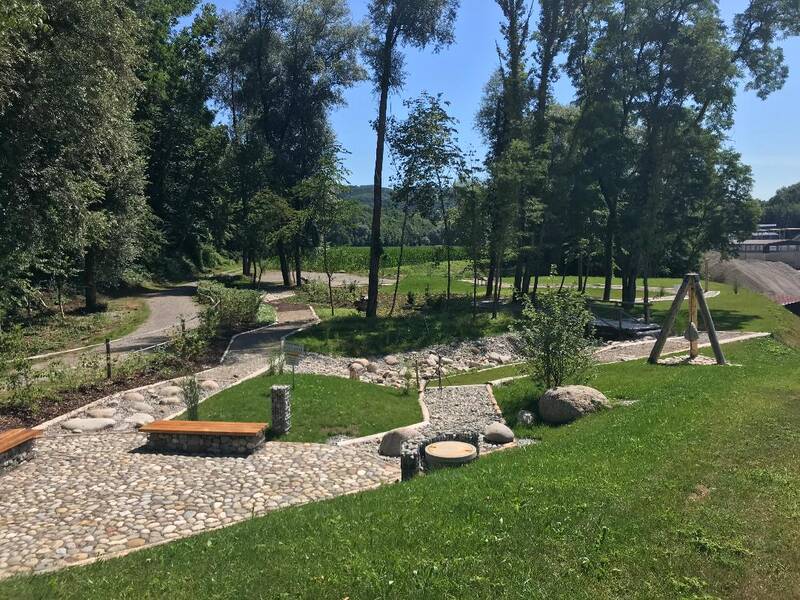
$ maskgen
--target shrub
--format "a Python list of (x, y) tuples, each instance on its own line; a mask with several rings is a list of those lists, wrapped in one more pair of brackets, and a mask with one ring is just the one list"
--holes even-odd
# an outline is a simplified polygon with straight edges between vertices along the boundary
[(216, 314), (215, 319), (219, 328), (226, 330), (238, 329), (259, 324), (259, 317), (268, 317), (267, 313), (259, 313), (262, 303), (261, 293), (256, 291), (228, 288), (219, 283), (211, 281), (202, 281), (198, 287), (198, 296), (201, 302), (215, 307)]
[(186, 412), (187, 420), (193, 421), (197, 421), (199, 417), (198, 409), (200, 400), (200, 388), (196, 378), (192, 376), (184, 379), (180, 384), (184, 397), (187, 408)]
[(574, 290), (565, 290), (540, 294), (536, 307), (527, 301), (517, 325), (517, 348), (526, 359), (533, 379), (549, 388), (585, 381), (593, 364), (593, 340), (588, 330), (593, 316), (586, 307), (584, 298)]

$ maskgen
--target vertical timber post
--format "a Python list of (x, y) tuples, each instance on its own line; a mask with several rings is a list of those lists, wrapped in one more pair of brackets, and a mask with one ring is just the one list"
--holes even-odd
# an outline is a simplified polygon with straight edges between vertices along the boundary
[(704, 296), (699, 275), (693, 274), (693, 284), (698, 292), (697, 299), (700, 311), (704, 321), (712, 348), (714, 352), (716, 360), (719, 365), (723, 365), (727, 364), (725, 357), (720, 344), (712, 317)]
[(111, 343), (109, 338), (105, 338), (106, 360), (106, 375), (107, 379), (111, 379), (112, 375), (111, 352)]

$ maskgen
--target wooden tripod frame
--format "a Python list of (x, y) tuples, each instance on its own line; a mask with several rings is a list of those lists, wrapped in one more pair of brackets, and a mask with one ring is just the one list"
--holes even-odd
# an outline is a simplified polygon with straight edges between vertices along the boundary
[[(722, 351), (710, 311), (706, 302), (699, 274), (695, 273), (689, 273), (685, 277), (676, 295), (666, 319), (662, 326), (661, 332), (651, 352), (648, 362), (652, 364), (657, 364), (675, 321), (679, 310), (688, 291), (689, 295), (689, 310), (691, 323), (697, 326), (698, 306), (703, 319), (716, 360), (718, 365), (726, 365), (726, 360)], [(690, 357), (695, 358), (698, 354), (698, 341), (690, 341)]]

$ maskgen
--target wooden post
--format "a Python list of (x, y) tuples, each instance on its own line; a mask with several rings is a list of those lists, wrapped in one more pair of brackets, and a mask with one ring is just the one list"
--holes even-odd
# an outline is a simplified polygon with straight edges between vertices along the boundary
[(658, 360), (673, 326), (679, 309), (682, 303), (688, 287), (692, 281), (691, 276), (687, 275), (684, 279), (676, 295), (666, 319), (663, 324), (661, 332), (651, 352), (648, 362), (652, 364), (657, 364)]
[(106, 375), (107, 379), (111, 379), (112, 375), (111, 352), (111, 346), (110, 339), (106, 337), (105, 341), (106, 355)]
[(699, 306), (700, 312), (703, 318), (714, 354), (718, 364), (723, 365), (727, 364), (717, 335), (714, 323), (703, 293), (699, 274), (693, 274), (693, 284), (698, 292), (697, 299)]
[[(695, 285), (689, 285), (689, 316), (691, 324), (697, 327), (698, 323), (697, 314), (698, 316), (698, 311), (697, 298), (698, 292)], [(697, 340), (690, 340), (690, 358), (693, 359), (699, 355), (699, 344)], [(700, 289), (699, 295), (703, 295)]]
[(185, 335), (186, 330), (186, 326), (184, 317), (181, 316), (180, 321), (181, 327), (181, 331), (182, 335)]

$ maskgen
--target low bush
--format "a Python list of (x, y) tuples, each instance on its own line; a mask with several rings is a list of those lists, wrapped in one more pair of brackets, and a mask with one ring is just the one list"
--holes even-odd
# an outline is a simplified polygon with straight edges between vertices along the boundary
[(572, 383), (579, 383), (585, 380), (593, 363), (593, 338), (587, 332), (593, 316), (586, 306), (584, 297), (575, 291), (566, 289), (559, 291), (540, 294), (536, 305), (526, 302), (521, 318), (516, 324), (518, 350), (527, 360), (529, 369), (534, 380), (550, 388)]
[[(230, 288), (213, 281), (202, 281), (198, 287), (198, 296), (201, 302), (211, 306), (215, 313), (214, 318), (219, 328), (226, 331), (245, 328), (250, 326), (267, 324), (272, 321), (263, 321), (271, 318), (274, 322), (274, 314), (262, 309), (263, 303), (261, 293), (256, 291)], [(204, 315), (204, 318), (209, 319), (211, 315)]]

